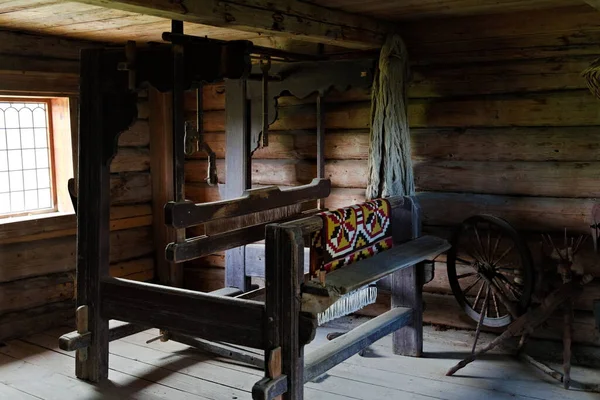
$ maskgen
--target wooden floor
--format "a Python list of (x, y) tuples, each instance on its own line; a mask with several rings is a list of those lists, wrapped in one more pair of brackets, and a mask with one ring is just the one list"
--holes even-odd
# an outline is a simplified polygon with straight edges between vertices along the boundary
[[(110, 344), (110, 381), (101, 385), (91, 385), (74, 378), (74, 354), (57, 349), (57, 338), (69, 328), (52, 331), (9, 342), (0, 348), (0, 399), (16, 400), (21, 399), (170, 399), (251, 399), (250, 391), (254, 383), (262, 377), (263, 372), (222, 360), (212, 359), (183, 345), (174, 342), (145, 344), (157, 331), (147, 331)], [(445, 377), (445, 371), (468, 352), (472, 333), (459, 331), (436, 332), (431, 328), (425, 328), (425, 358), (417, 359), (390, 355), (391, 339), (386, 337), (368, 349), (364, 356), (355, 356), (331, 370), (315, 382), (307, 384), (305, 390), (307, 399), (365, 399), (406, 400), (437, 399), (456, 400), (529, 399), (599, 399), (600, 395), (573, 391), (566, 391), (538, 371), (505, 355), (496, 353), (465, 368), (455, 377)], [(578, 368), (573, 371), (575, 380), (600, 375), (595, 371)], [(318, 338), (308, 351), (323, 343), (325, 334), (333, 328), (320, 328)]]

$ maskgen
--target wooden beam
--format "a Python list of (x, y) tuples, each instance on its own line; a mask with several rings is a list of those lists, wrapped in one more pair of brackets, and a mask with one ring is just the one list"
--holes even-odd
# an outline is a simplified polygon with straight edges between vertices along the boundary
[(179, 2), (167, 0), (113, 0), (78, 0), (78, 2), (187, 22), (280, 36), (299, 38), (304, 40), (360, 49), (378, 48), (382, 43), (386, 32), (393, 29), (391, 24), (363, 16), (330, 9), (318, 5), (305, 3), (295, 0), (289, 0), (274, 2), (266, 0), (253, 0), (249, 1), (237, 0), (232, 1), (202, 0)]
[(104, 139), (111, 132), (104, 122), (104, 102), (97, 98), (102, 95), (103, 74), (102, 67), (103, 54), (102, 50), (84, 50), (81, 54), (81, 77), (79, 124), (79, 162), (78, 181), (79, 195), (78, 199), (77, 266), (77, 307), (86, 306), (89, 311), (89, 330), (92, 334), (91, 344), (86, 353), (78, 353), (76, 357), (76, 374), (78, 378), (95, 382), (102, 381), (108, 377), (108, 320), (102, 316), (100, 311), (101, 297), (99, 283), (101, 278), (108, 276), (110, 251), (109, 236), (110, 204), (110, 167), (103, 157)]
[[(240, 196), (247, 190), (251, 188), (251, 158), (248, 116), (247, 87), (245, 80), (227, 80), (226, 85), (226, 146), (227, 150), (226, 163), (226, 175), (225, 198), (230, 199)], [(226, 270), (225, 287), (237, 287), (244, 292), (250, 289), (250, 280), (245, 273), (245, 248), (241, 246), (226, 251)]]
[(583, 1), (592, 7), (598, 9), (596, 10), (600, 10), (600, 0), (585, 0)]
[(151, 111), (149, 122), (150, 130), (151, 171), (152, 185), (152, 205), (154, 240), (156, 263), (156, 270), (158, 279), (161, 284), (170, 284), (170, 276), (182, 276), (176, 270), (182, 267), (170, 264), (164, 257), (164, 250), (167, 244), (175, 240), (175, 233), (164, 224), (164, 205), (169, 201), (174, 199), (174, 194), (172, 182), (173, 177), (172, 154), (172, 100), (169, 95), (160, 93), (153, 88), (149, 93), (149, 99)]
[[(274, 186), (244, 190), (240, 196), (226, 200), (202, 204), (170, 202), (165, 208), (166, 224), (178, 228), (186, 228), (219, 219), (228, 219), (245, 215), (306, 202), (329, 196), (331, 189), (330, 181), (326, 179), (314, 179), (310, 184), (281, 190), (279, 187)], [(230, 165), (239, 160), (234, 159)]]
[(306, 356), (304, 362), (305, 367), (304, 378), (304, 382), (306, 383), (311, 381), (370, 345), (389, 334), (407, 325), (411, 320), (413, 316), (413, 310), (409, 308), (399, 307), (387, 312), (365, 323), (345, 334), (331, 341), (324, 345), (317, 351), (313, 351)]
[(265, 311), (264, 304), (256, 301), (222, 297), (211, 294), (108, 277), (101, 282), (102, 300), (102, 315), (108, 319), (115, 319), (141, 325), (153, 326), (165, 330), (172, 330), (204, 339), (221, 341), (259, 349), (264, 348), (264, 338), (262, 332)]

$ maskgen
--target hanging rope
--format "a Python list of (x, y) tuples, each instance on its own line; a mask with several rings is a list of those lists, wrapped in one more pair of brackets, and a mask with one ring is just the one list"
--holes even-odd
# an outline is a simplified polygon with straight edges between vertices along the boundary
[(414, 195), (415, 191), (407, 110), (407, 90), (409, 75), (407, 50), (399, 35), (390, 35), (382, 47), (373, 85), (372, 94), (369, 169), (369, 181), (366, 193), (367, 199), (400, 195)]

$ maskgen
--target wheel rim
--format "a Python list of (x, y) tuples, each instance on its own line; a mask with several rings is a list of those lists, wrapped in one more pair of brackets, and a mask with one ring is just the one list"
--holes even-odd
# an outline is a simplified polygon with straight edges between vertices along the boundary
[[(475, 321), (479, 323), (483, 311), (482, 325), (489, 327), (504, 327), (512, 322), (511, 312), (517, 315), (522, 314), (529, 304), (534, 285), (533, 268), (529, 250), (514, 228), (502, 219), (487, 215), (479, 215), (467, 219), (462, 223), (453, 236), (451, 249), (448, 254), (447, 265), (449, 282), (455, 297), (467, 315)], [(486, 295), (489, 287), (490, 294)]]

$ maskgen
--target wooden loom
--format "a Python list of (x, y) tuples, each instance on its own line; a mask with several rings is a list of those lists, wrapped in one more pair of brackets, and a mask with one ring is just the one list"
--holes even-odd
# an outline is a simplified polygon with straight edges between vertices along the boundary
[[(195, 85), (225, 79), (245, 91), (251, 68), (249, 54), (271, 51), (254, 47), (250, 42), (224, 42), (183, 36), (181, 24), (174, 22), (174, 31), (168, 37), (174, 45), (143, 48), (84, 50), (81, 55), (81, 99), (79, 139), (77, 306), (77, 330), (60, 338), (60, 348), (76, 352), (76, 376), (82, 379), (98, 381), (108, 378), (108, 343), (150, 327), (161, 328), (163, 340), (171, 339), (226, 355), (230, 343), (264, 351), (264, 357), (238, 354), (238, 358), (252, 364), (263, 363), (266, 377), (253, 388), (253, 398), (271, 399), (281, 395), (286, 399), (303, 399), (303, 384), (387, 334), (394, 332), (395, 353), (420, 357), (422, 349), (421, 267), (415, 265), (448, 249), (448, 243), (435, 237), (420, 237), (419, 209), (410, 197), (391, 198), (393, 235), (397, 247), (329, 275), (324, 288), (304, 283), (304, 236), (320, 229), (321, 219), (315, 216), (298, 219), (302, 213), (240, 226), (236, 230), (187, 239), (184, 233), (186, 227), (209, 223), (214, 225), (235, 219), (241, 221), (269, 209), (286, 207), (327, 197), (331, 188), (328, 180), (317, 179), (308, 185), (287, 190), (272, 188), (248, 190), (236, 198), (212, 203), (196, 204), (185, 200), (183, 193), (184, 128), (182, 98), (184, 90)], [(118, 136), (136, 119), (136, 90), (149, 84), (162, 91), (173, 90), (175, 201), (165, 206), (165, 222), (177, 232), (177, 240), (166, 248), (167, 260), (178, 263), (220, 250), (236, 248), (266, 238), (265, 301), (252, 300), (252, 292), (228, 288), (211, 293), (203, 293), (171, 287), (112, 278), (108, 274), (110, 193), (109, 186), (109, 168)], [(303, 357), (303, 347), (313, 338), (316, 328), (315, 313), (330, 302), (328, 286), (344, 291), (378, 280), (392, 274), (392, 310), (328, 344), (315, 356)], [(310, 307), (302, 307), (302, 298), (309, 299)], [(109, 327), (110, 319), (124, 322)]]

